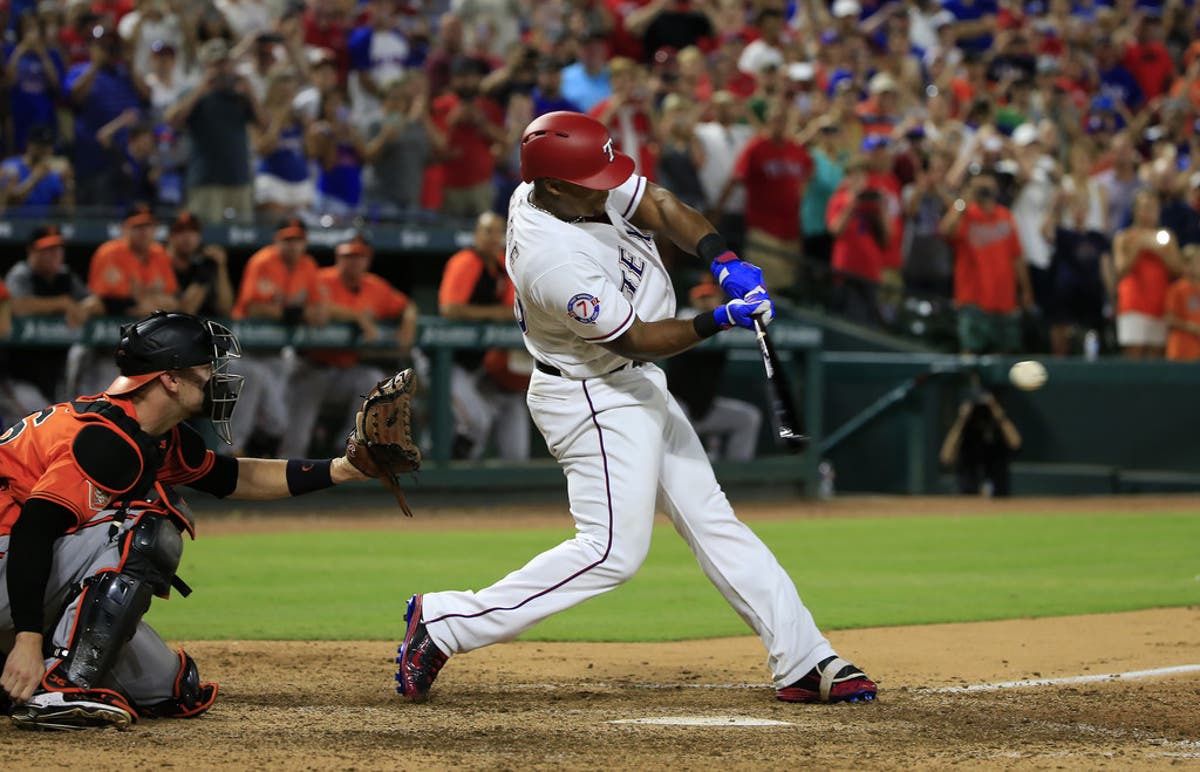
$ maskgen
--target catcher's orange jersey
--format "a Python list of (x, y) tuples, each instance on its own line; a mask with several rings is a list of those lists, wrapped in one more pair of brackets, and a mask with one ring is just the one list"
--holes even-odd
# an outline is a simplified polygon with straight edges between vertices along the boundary
[[(84, 428), (101, 422), (127, 442), (140, 459), (141, 453), (127, 435), (101, 415), (94, 413), (78, 413), (72, 403), (59, 403), (27, 417), (0, 434), (0, 536), (9, 533), (25, 502), (31, 498), (41, 498), (65, 507), (75, 514), (79, 524), (86, 523), (123, 491), (105, 487), (82, 467), (77, 456), (77, 438)], [(180, 444), (180, 428), (176, 427), (160, 438), (159, 448), (164, 454), (165, 461), (157, 474), (157, 480), (165, 485), (184, 484), (199, 479), (210, 471), (215, 461), (211, 449), (195, 457), (196, 465), (192, 466), (185, 461)], [(106, 399), (123, 410), (126, 415), (136, 420), (136, 413), (131, 401), (114, 397)], [(94, 402), (99, 397), (81, 397), (80, 402)]]
[[(316, 285), (319, 293), (316, 300), (330, 303), (334, 307), (356, 312), (367, 311), (377, 320), (396, 320), (410, 304), (406, 294), (396, 289), (386, 280), (372, 273), (364, 273), (358, 288), (353, 290), (342, 282), (336, 266), (318, 269), (316, 273)], [(322, 350), (309, 352), (308, 359), (339, 367), (350, 367), (358, 361), (358, 355), (352, 351), (329, 351)]]
[(89, 270), (88, 288), (94, 294), (103, 298), (131, 298), (147, 292), (169, 294), (173, 295), (179, 291), (177, 281), (168, 253), (160, 244), (152, 243), (146, 261), (137, 257), (130, 249), (125, 239), (115, 239), (102, 244), (93, 255)]
[(251, 256), (245, 268), (233, 314), (234, 318), (240, 319), (245, 318), (250, 304), (282, 302), (284, 306), (303, 306), (314, 301), (316, 296), (315, 280), (318, 268), (314, 259), (306, 254), (301, 256), (294, 267), (288, 268), (276, 245), (267, 245)]

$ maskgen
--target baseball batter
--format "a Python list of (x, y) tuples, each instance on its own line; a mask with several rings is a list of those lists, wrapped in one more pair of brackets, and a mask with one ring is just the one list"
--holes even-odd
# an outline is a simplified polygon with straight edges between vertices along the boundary
[[(605, 126), (578, 113), (554, 112), (529, 124), (521, 145), (522, 183), (509, 201), (506, 265), (516, 290), (516, 316), (536, 365), (526, 398), (534, 421), (565, 473), (577, 535), (480, 592), (454, 591), (414, 595), (409, 602), (405, 640), (399, 650), (398, 691), (412, 701), (423, 701), (447, 657), (513, 638), (547, 617), (614, 588), (633, 576), (648, 553), (656, 503), (668, 514), (711, 581), (764, 642), (778, 700), (793, 702), (872, 701), (877, 686), (859, 669), (837, 656), (799, 597), (792, 581), (765, 545), (735, 515), (717, 481), (699, 439), (666, 386), (664, 372), (650, 362), (684, 351), (725, 328), (753, 328), (755, 315), (769, 323), (775, 311), (759, 270), (731, 253), (710, 223), (667, 191), (634, 174), (634, 161), (616, 150)], [(732, 300), (691, 320), (675, 319), (674, 291), (653, 239), (654, 232), (711, 262), (715, 275)]]

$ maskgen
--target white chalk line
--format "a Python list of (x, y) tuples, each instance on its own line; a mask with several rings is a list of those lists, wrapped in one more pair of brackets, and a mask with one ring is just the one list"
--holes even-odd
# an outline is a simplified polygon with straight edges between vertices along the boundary
[[(1134, 680), (1200, 672), (1200, 664), (1189, 664), (1154, 669), (1042, 679), (1035, 679), (959, 686), (919, 688), (912, 690), (921, 693), (958, 693), (987, 692), (1011, 689), (1080, 684), (1121, 680)], [(771, 685), (762, 683), (718, 684), (710, 683), (662, 683), (629, 681), (631, 682), (581, 682), (572, 684), (536, 683), (515, 684), (512, 688), (518, 689), (556, 691), (560, 690), (619, 689), (676, 690), (681, 689), (724, 690), (769, 689)]]
[(997, 691), (1007, 689), (1082, 684), (1116, 680), (1133, 680), (1183, 674), (1195, 672), (1200, 672), (1200, 663), (1160, 668), (1102, 674), (1095, 674), (1045, 679), (1037, 679), (959, 686), (921, 689), (928, 693), (960, 693)]

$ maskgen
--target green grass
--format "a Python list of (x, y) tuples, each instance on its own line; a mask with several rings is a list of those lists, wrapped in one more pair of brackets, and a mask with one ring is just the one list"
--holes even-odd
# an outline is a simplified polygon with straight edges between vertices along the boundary
[[(1117, 513), (1082, 516), (1029, 515), (778, 521), (751, 524), (795, 580), (802, 597), (823, 629), (1092, 613), (1200, 603), (1200, 513)], [(444, 532), (307, 532), (204, 538), (187, 545), (179, 574), (197, 590), (191, 597), (156, 601), (147, 619), (170, 639), (396, 639), (402, 634), (404, 602), (411, 592), (484, 587), (573, 533), (566, 522), (563, 529)], [(544, 622), (525, 637), (537, 640), (647, 641), (748, 634), (748, 629), (707, 581), (684, 544), (668, 526), (656, 529), (650, 556), (636, 578), (624, 586)]]

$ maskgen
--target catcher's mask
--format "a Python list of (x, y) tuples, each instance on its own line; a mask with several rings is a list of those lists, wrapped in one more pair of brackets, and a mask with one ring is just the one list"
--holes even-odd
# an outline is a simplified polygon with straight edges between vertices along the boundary
[(229, 371), (231, 359), (242, 356), (240, 345), (232, 332), (222, 325), (187, 313), (156, 311), (149, 316), (121, 328), (121, 341), (114, 356), (121, 374), (104, 392), (111, 395), (125, 394), (134, 391), (164, 372), (210, 364), (212, 374), (204, 388), (205, 398), (202, 410), (211, 421), (218, 436), (227, 444), (232, 444), (230, 421), (244, 382), (244, 376)]

